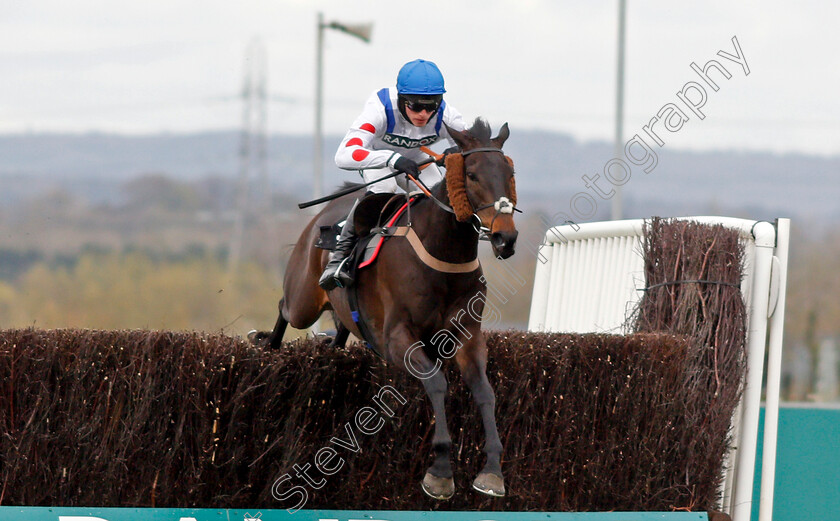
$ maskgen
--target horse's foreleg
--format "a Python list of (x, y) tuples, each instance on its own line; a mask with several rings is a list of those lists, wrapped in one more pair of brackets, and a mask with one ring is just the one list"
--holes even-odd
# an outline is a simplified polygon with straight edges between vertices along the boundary
[[(447, 390), (447, 380), (443, 373), (435, 369), (435, 365), (424, 352), (421, 348), (413, 348), (408, 353), (408, 359), (399, 362), (408, 362), (411, 366), (409, 372), (415, 375), (432, 375), (422, 379), (423, 386), (431, 402), (434, 414), (435, 428), (432, 442), (432, 446), (435, 459), (432, 466), (428, 468), (421, 485), (425, 493), (436, 499), (443, 500), (451, 498), (454, 494), (454, 482), (452, 469), (450, 461), (451, 447), (451, 439), (448, 429), (445, 407), (445, 398)], [(416, 340), (406, 334), (396, 338), (392, 337), (392, 342), (399, 342), (395, 345), (413, 346)]]
[(493, 496), (505, 496), (504, 481), (500, 461), (503, 448), (498, 432), (495, 415), (495, 395), (486, 373), (486, 349), (481, 332), (474, 336), (476, 345), (465, 345), (457, 352), (456, 359), (464, 379), (470, 389), (481, 415), (485, 434), (485, 441), (484, 450), (487, 459), (486, 464), (473, 483), (473, 488), (479, 492)]
[[(435, 458), (432, 466), (428, 468), (422, 483), (424, 491), (433, 498), (443, 500), (451, 498), (454, 494), (454, 479), (450, 461), (451, 445), (451, 439), (448, 429), (445, 408), (445, 398), (447, 387), (447, 380), (441, 371), (437, 371), (432, 377), (423, 380), (424, 387), (433, 407), (435, 426), (432, 447)], [(423, 366), (422, 372), (432, 371), (434, 366), (429, 361), (428, 365)]]
[[(423, 380), (423, 385), (432, 404), (435, 418), (435, 430), (432, 442), (432, 446), (435, 457), (435, 461), (428, 471), (438, 477), (452, 478), (452, 471), (450, 461), (451, 439), (448, 429), (445, 408), (445, 399), (447, 388), (447, 381), (442, 372), (438, 371), (434, 376)], [(431, 364), (427, 368), (432, 369)]]

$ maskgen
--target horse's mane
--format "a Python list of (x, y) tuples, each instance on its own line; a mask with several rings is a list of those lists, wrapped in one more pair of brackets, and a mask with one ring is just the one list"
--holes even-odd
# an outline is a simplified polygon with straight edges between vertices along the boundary
[(466, 130), (471, 136), (479, 141), (483, 145), (489, 145), (491, 138), (491, 130), (490, 126), (486, 120), (478, 116), (471, 127)]

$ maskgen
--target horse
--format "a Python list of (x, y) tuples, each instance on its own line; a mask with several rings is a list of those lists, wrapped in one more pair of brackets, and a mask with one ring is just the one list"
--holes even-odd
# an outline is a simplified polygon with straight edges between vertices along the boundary
[(309, 328), (324, 312), (332, 308), (338, 331), (332, 345), (343, 345), (351, 331), (358, 339), (366, 338), (387, 362), (392, 363), (420, 378), (433, 407), (435, 427), (432, 443), (434, 458), (421, 483), (424, 492), (439, 501), (453, 497), (455, 488), (450, 458), (451, 444), (444, 403), (448, 382), (440, 370), (441, 360), (454, 357), (479, 409), (484, 429), (486, 463), (473, 482), (474, 490), (492, 496), (504, 496), (505, 490), (500, 458), (503, 449), (495, 419), (495, 395), (486, 375), (487, 349), (481, 330), (481, 318), (486, 300), (486, 285), (477, 257), (480, 234), (488, 235), (494, 255), (504, 260), (514, 254), (517, 234), (513, 218), (516, 200), (513, 163), (501, 150), (510, 133), (506, 122), (492, 139), (490, 126), (478, 117), (471, 128), (461, 131), (446, 127), (461, 151), (446, 156), (446, 178), (428, 191), (431, 197), (421, 198), (394, 224), (409, 232), (403, 237), (392, 236), (383, 242), (376, 262), (356, 273), (355, 287), (359, 309), (368, 331), (361, 330), (353, 318), (347, 288), (336, 288), (326, 293), (317, 283), (328, 259), (328, 252), (317, 247), (321, 227), (338, 222), (349, 212), (355, 198), (346, 195), (327, 204), (307, 225), (293, 249), (284, 278), (284, 295), (279, 304), (280, 313), (273, 330), (250, 335), (253, 343), (279, 348), (287, 324), (299, 329)]

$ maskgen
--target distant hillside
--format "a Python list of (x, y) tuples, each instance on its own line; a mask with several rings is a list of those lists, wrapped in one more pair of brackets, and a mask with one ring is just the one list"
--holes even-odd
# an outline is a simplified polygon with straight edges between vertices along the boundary
[[(715, 213), (763, 218), (789, 216), (810, 221), (823, 220), (840, 221), (840, 182), (840, 157), (818, 157), (752, 152), (687, 152), (665, 148), (657, 150), (659, 162), (654, 171), (646, 175), (637, 168), (623, 189), (626, 217)], [(119, 196), (119, 187), (128, 180), (142, 174), (157, 173), (184, 180), (196, 180), (207, 177), (235, 178), (238, 172), (239, 133), (232, 131), (184, 135), (164, 134), (150, 136), (33, 134), (0, 136), (0, 204), (59, 188), (93, 201), (109, 200)], [(569, 202), (575, 193), (588, 191), (581, 176), (600, 174), (599, 188), (610, 189), (602, 174), (605, 163), (613, 156), (611, 144), (600, 142), (581, 143), (564, 134), (533, 131), (516, 131), (506, 145), (506, 152), (515, 159), (521, 207), (541, 209), (550, 213), (569, 212)], [(273, 135), (267, 145), (272, 188), (305, 200), (311, 195), (312, 142), (309, 136)], [(335, 135), (324, 138), (325, 186), (327, 190), (356, 175), (332, 167), (332, 155), (341, 138)], [(596, 219), (608, 217), (610, 202), (597, 197)]]

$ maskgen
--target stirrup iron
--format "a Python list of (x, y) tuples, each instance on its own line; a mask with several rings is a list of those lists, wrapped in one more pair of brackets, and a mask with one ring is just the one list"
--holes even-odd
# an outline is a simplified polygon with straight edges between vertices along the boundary
[(335, 271), (333, 278), (337, 286), (335, 287), (344, 288), (352, 282), (352, 278), (348, 274), (344, 272), (345, 265), (349, 261), (351, 256), (348, 255), (340, 262)]

